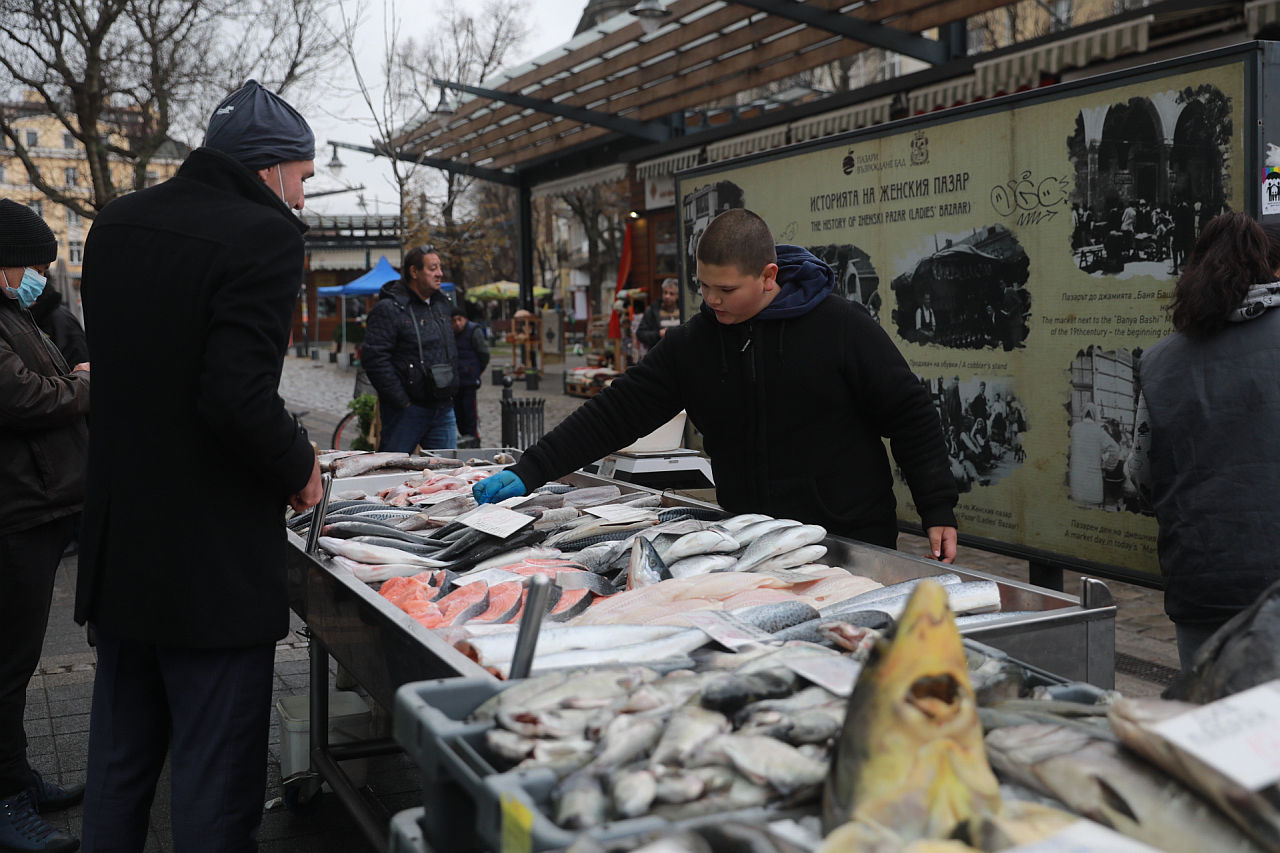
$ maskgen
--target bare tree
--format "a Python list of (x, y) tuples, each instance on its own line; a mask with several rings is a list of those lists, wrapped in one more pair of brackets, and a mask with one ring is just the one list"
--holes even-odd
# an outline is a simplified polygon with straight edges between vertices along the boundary
[[(90, 218), (118, 194), (145, 186), (148, 165), (176, 136), (196, 143), (211, 106), (252, 75), (268, 88), (281, 91), (332, 69), (338, 54), (326, 17), (331, 0), (0, 0), (0, 66), (12, 81), (11, 88), (0, 92), (0, 138), (25, 167), (29, 182), (48, 199)], [(60, 175), (47, 175), (14, 126), (17, 120), (33, 114), (52, 115), (86, 152), (91, 188), (88, 196), (63, 188)], [(120, 180), (121, 164), (129, 179)]]
[[(620, 261), (625, 230), (624, 224), (628, 206), (625, 183), (620, 182), (612, 184), (597, 184), (560, 194), (559, 198), (568, 206), (583, 228), (587, 239), (587, 256), (585, 267), (589, 280), (589, 292), (593, 301), (600, 294), (608, 272), (617, 270)], [(603, 304), (598, 307), (604, 313), (608, 313)]]

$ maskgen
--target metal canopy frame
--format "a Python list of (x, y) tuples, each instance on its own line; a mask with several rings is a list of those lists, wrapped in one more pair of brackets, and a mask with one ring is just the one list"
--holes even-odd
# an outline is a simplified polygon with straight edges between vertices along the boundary
[(877, 47), (883, 48), (933, 64), (939, 64), (950, 58), (946, 46), (937, 40), (910, 34), (883, 24), (829, 11), (795, 0), (733, 0), (735, 3), (832, 32)]

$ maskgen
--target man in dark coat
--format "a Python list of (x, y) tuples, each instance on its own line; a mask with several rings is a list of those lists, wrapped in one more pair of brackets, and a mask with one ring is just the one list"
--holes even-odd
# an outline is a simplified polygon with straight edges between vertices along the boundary
[(927, 390), (885, 333), (862, 306), (831, 294), (835, 277), (830, 268), (801, 247), (774, 246), (768, 225), (750, 210), (730, 209), (711, 221), (697, 246), (697, 275), (705, 301), (697, 317), (669, 331), (643, 359), (536, 443), (509, 469), (476, 484), (473, 491), (481, 503), (521, 494), (628, 444), (658, 427), (683, 408), (701, 433), (712, 464), (718, 500), (729, 513), (758, 512), (822, 525), (834, 534), (892, 548), (898, 533), (892, 473), (881, 436), (888, 436), (936, 558), (953, 561), (957, 542), (953, 509), (958, 499), (938, 415)]
[(456, 345), (459, 384), (457, 395), (453, 398), (458, 434), (474, 440), (474, 446), (478, 446), (478, 415), (476, 399), (476, 391), (481, 383), (481, 377), (490, 360), (490, 355), (483, 331), (478, 325), (468, 320), (465, 311), (455, 306), (452, 310), (451, 319)]
[(457, 446), (457, 428), (453, 399), (458, 387), (456, 346), (450, 319), (453, 304), (440, 292), (444, 274), (440, 257), (430, 245), (409, 250), (402, 264), (402, 279), (384, 285), (368, 317), (361, 357), (365, 371), (377, 391), (382, 426), (379, 449), (385, 451), (412, 452), (416, 446), (425, 449), (451, 449)]
[(62, 296), (58, 291), (50, 287), (46, 287), (31, 308), (31, 312), (37, 324), (52, 340), (69, 364), (76, 364), (89, 361), (89, 354), (85, 332), (78, 319), (62, 302)]
[(93, 701), (82, 834), (85, 850), (141, 850), (145, 844), (151, 796), (171, 747), (174, 849), (255, 851), (265, 789), (275, 643), (288, 632), (285, 503), (300, 511), (319, 502), (320, 471), (306, 433), (286, 409), (278, 391), (294, 305), (303, 273), (305, 227), (290, 210), (304, 207), (303, 182), (313, 174), (314, 138), (304, 119), (280, 98), (251, 81), (220, 104), (209, 123), (204, 146), (191, 153), (173, 179), (110, 202), (98, 217), (86, 243), (82, 290), (89, 341), (98, 365), (75, 614), (95, 628), (99, 658)]
[(53, 232), (28, 206), (3, 198), (0, 209), (0, 397), (4, 402), (0, 423), (0, 535), (0, 850), (67, 851), (76, 849), (77, 840), (46, 822), (40, 814), (78, 803), (84, 786), (61, 787), (52, 780), (44, 780), (28, 765), (24, 717), (27, 687), (39, 662), (53, 594), (55, 575), (63, 550), (74, 534), (85, 491), (84, 470), (88, 442), (85, 419), (90, 404), (89, 364), (77, 363), (73, 369), (46, 340), (28, 310), (44, 286), (47, 267), (56, 259), (57, 245)]

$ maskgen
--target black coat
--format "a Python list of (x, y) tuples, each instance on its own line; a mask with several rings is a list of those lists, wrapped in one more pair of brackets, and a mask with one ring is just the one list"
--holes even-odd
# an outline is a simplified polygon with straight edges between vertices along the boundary
[(481, 327), (468, 321), (461, 332), (454, 332), (460, 388), (474, 387), (480, 385), (482, 375), (490, 360), (490, 352)]
[(282, 520), (287, 498), (306, 486), (315, 458), (305, 432), (287, 411), (278, 391), (292, 314), (303, 275), (303, 225), (254, 173), (220, 152), (201, 147), (191, 154), (172, 180), (113, 200), (97, 218), (86, 244), (82, 291), (88, 335), (93, 355), (93, 425), (75, 615), (78, 621), (91, 620), (119, 636), (190, 647), (239, 647), (273, 642), (287, 634), (286, 535)]
[(79, 321), (71, 311), (62, 304), (62, 296), (58, 291), (47, 286), (30, 309), (38, 326), (51, 338), (70, 366), (90, 361), (86, 335)]
[(71, 373), (64, 359), (53, 348), (28, 311), (21, 308), (15, 300), (0, 296), (0, 397), (6, 404), (0, 407), (0, 457), (5, 461), (0, 473), (0, 535), (26, 530), (80, 511), (86, 485), (84, 471), (88, 440), (85, 417), (89, 407), (90, 383), (87, 372)]
[[(457, 389), (457, 357), (455, 340), (450, 321), (452, 305), (444, 295), (437, 291), (425, 302), (400, 281), (394, 281), (381, 287), (380, 298), (368, 315), (361, 355), (362, 366), (376, 390), (382, 406), (404, 409), (411, 403), (434, 405), (446, 403)], [(453, 388), (441, 389), (438, 397), (433, 398), (428, 378), (430, 365), (450, 364), (455, 372)]]
[(891, 546), (898, 535), (890, 465), (881, 437), (888, 436), (925, 527), (956, 524), (952, 510), (958, 499), (936, 410), (925, 388), (888, 337), (863, 307), (830, 295), (800, 317), (722, 325), (706, 312), (669, 331), (644, 358), (527, 451), (512, 469), (530, 489), (606, 455), (655, 429), (683, 408), (703, 436), (706, 451), (712, 461), (718, 502), (731, 513), (758, 512), (824, 525), (831, 533)]

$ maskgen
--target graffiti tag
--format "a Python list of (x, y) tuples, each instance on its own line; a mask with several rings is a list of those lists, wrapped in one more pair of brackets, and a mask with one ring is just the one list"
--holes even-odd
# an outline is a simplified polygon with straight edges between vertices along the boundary
[(992, 205), (1001, 216), (1010, 216), (1016, 211), (1046, 211), (1068, 203), (1071, 184), (1067, 177), (1047, 177), (1035, 182), (1029, 169), (1017, 179), (998, 184), (991, 189), (990, 196)]

